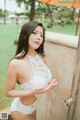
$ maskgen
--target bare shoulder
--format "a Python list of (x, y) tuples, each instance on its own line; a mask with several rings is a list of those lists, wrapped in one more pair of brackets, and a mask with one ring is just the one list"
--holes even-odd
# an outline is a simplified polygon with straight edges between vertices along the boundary
[(16, 59), (13, 59), (9, 62), (9, 66), (16, 67), (18, 65), (18, 61), (20, 60)]
[(9, 64), (9, 66), (15, 67), (16, 68), (20, 68), (21, 66), (25, 66), (26, 63), (26, 67), (27, 67), (29, 63), (28, 61), (29, 60), (24, 58), (22, 59), (15, 59), (15, 58), (11, 60)]
[(9, 62), (8, 67), (8, 71), (7, 71), (10, 76), (11, 73), (11, 76), (14, 72), (15, 75), (17, 72), (17, 67), (18, 69), (17, 65), (18, 67), (18, 63), (16, 59), (13, 59)]

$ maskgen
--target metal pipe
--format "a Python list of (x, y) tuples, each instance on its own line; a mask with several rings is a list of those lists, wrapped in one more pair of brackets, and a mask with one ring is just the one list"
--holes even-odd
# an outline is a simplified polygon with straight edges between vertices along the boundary
[(71, 98), (66, 99), (68, 100), (64, 100), (64, 106), (65, 104), (67, 108), (71, 106), (73, 103), (74, 105), (75, 100), (74, 100)]

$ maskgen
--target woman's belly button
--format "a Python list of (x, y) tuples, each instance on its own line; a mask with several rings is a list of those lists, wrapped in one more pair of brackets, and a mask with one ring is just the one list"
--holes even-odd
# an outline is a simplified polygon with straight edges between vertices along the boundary
[(27, 106), (33, 104), (36, 100), (37, 99), (36, 96), (30, 96), (28, 97), (21, 97), (20, 99), (21, 103)]

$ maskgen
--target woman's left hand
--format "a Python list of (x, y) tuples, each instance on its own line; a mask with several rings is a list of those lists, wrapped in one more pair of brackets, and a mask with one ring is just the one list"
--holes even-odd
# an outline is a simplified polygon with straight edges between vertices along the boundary
[(53, 79), (50, 83), (50, 84), (46, 86), (41, 88), (35, 88), (37, 89), (33, 90), (34, 94), (41, 94), (48, 91), (50, 89), (56, 86), (57, 84), (57, 83), (56, 79)]
[(57, 83), (56, 79), (54, 79), (49, 83), (50, 84), (43, 88), (44, 89), (46, 90), (44, 91), (48, 91), (49, 89), (54, 88), (57, 84)]

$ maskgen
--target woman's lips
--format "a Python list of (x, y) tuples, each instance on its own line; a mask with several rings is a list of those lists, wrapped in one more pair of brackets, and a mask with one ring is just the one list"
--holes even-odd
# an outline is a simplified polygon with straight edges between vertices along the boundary
[(41, 44), (37, 41), (33, 43), (39, 44)]

